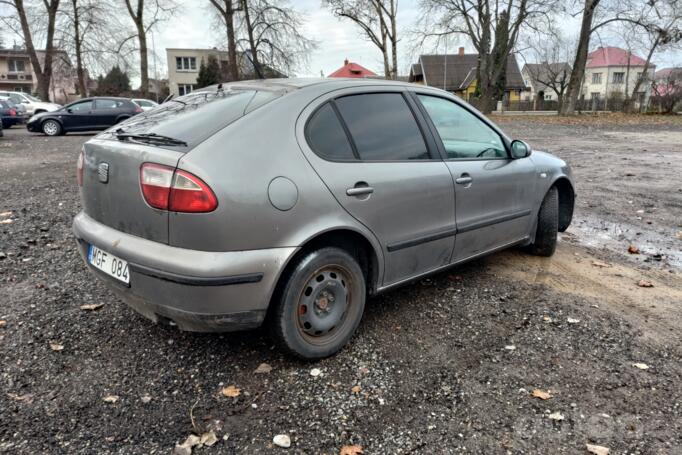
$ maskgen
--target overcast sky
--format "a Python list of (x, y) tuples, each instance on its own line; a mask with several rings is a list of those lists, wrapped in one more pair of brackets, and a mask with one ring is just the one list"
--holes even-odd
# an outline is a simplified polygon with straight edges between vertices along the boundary
[[(304, 34), (318, 42), (319, 47), (310, 57), (310, 64), (297, 73), (301, 76), (319, 76), (321, 72), (326, 75), (341, 67), (345, 58), (362, 65), (379, 74), (383, 74), (383, 69), (381, 53), (370, 42), (363, 38), (361, 31), (348, 20), (340, 21), (321, 5), (321, 0), (291, 0), (292, 5), (300, 12), (305, 21)], [(165, 48), (198, 48), (225, 47), (224, 34), (212, 31), (210, 8), (208, 0), (177, 0), (180, 5), (180, 10), (174, 18), (162, 24), (153, 34), (153, 39), (149, 44), (153, 44), (159, 57), (155, 70), (160, 77), (166, 74)], [(409, 64), (415, 61), (418, 56), (412, 49), (413, 45), (408, 32), (413, 29), (419, 17), (418, 0), (399, 0), (399, 10), (398, 23), (401, 40), (399, 47), (399, 74), (408, 74)], [(678, 52), (657, 56), (654, 62), (659, 68), (675, 65), (682, 65), (682, 53)], [(448, 52), (455, 53), (458, 46), (465, 46), (467, 53), (474, 52), (473, 47), (462, 38), (453, 37), (448, 44)], [(608, 36), (603, 35), (592, 38), (592, 48), (599, 44), (608, 45), (622, 45), (618, 40)], [(577, 19), (573, 21), (563, 20), (562, 27), (567, 34), (577, 34), (579, 25)], [(421, 53), (445, 52), (445, 47), (442, 43), (437, 50), (432, 47), (422, 48)], [(5, 44), (10, 46), (16, 37), (5, 35)], [(150, 76), (154, 76), (154, 65), (150, 65)], [(519, 57), (519, 65), (523, 66), (524, 60)], [(133, 83), (140, 79), (133, 76)], [(117, 14), (126, 14), (123, 9)]]

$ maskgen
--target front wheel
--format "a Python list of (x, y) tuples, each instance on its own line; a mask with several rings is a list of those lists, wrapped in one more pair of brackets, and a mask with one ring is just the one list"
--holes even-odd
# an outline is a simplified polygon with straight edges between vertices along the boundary
[(45, 121), (42, 125), (42, 130), (46, 135), (51, 136), (57, 136), (61, 134), (62, 128), (60, 124), (55, 120), (49, 120)]
[(556, 187), (552, 187), (547, 193), (544, 198), (538, 214), (537, 228), (534, 242), (528, 246), (528, 252), (535, 255), (548, 257), (553, 255), (556, 248), (558, 232), (558, 192)]
[(297, 263), (289, 275), (280, 295), (273, 303), (274, 307), (271, 322), (273, 337), (284, 350), (305, 359), (318, 359), (333, 355), (349, 342), (360, 322), (364, 309), (366, 293), (365, 279), (357, 260), (346, 251), (335, 247), (328, 247), (305, 254)]

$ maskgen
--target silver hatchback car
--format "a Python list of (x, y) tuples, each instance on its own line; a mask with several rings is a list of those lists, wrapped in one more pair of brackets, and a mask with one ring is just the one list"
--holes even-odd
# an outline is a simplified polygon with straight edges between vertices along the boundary
[(335, 353), (349, 341), (362, 318), (366, 297), (489, 253), (518, 244), (532, 253), (548, 256), (554, 252), (558, 233), (571, 223), (575, 193), (568, 164), (552, 155), (531, 150), (525, 142), (512, 140), (476, 110), (447, 92), (422, 86), (381, 80), (280, 79), (218, 85), (172, 100), (120, 124), (87, 142), (77, 162), (83, 209), (74, 219), (73, 229), (87, 266), (137, 311), (155, 321), (170, 323), (189, 331), (226, 331), (258, 327), (266, 320), (275, 338), (285, 350), (305, 358), (321, 358)]

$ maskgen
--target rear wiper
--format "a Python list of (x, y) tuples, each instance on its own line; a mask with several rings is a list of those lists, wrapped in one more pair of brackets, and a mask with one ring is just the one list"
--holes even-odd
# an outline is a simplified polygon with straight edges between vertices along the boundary
[(181, 146), (187, 147), (187, 143), (184, 141), (170, 137), (153, 133), (139, 133), (141, 134), (126, 133), (121, 130), (117, 130), (115, 134), (117, 138), (122, 141), (127, 139), (131, 139), (137, 141), (162, 145)]

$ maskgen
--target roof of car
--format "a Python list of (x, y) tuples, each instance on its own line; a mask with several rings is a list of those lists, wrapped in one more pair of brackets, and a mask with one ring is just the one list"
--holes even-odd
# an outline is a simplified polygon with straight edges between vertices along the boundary
[[(413, 86), (414, 84), (398, 81), (382, 79), (366, 78), (332, 78), (313, 77), (309, 78), (284, 78), (262, 79), (233, 82), (223, 84), (236, 88), (242, 87), (247, 88), (261, 88), (273, 90), (282, 89), (288, 91), (314, 86), (326, 85), (345, 86), (350, 87), (354, 85), (390, 85)], [(214, 89), (219, 85), (215, 85), (194, 91), (201, 91)]]

